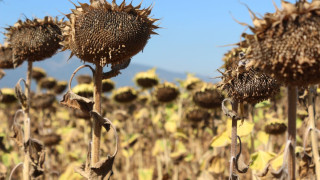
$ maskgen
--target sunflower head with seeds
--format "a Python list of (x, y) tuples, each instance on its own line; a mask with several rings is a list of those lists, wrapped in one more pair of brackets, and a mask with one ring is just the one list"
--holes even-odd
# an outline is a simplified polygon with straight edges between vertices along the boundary
[(130, 3), (128, 6), (124, 1), (118, 6), (114, 0), (110, 3), (105, 0), (90, 0), (90, 4), (82, 3), (79, 6), (75, 5), (75, 7), (70, 14), (66, 15), (69, 20), (63, 30), (64, 41), (62, 43), (64, 50), (70, 49), (72, 53), (71, 56), (75, 55), (82, 60), (103, 66), (107, 64), (117, 65), (129, 59), (144, 48), (151, 34), (157, 34), (153, 31), (159, 27), (153, 24), (158, 20), (149, 17), (152, 8), (150, 7), (140, 10), (141, 4), (135, 7)]
[(239, 46), (231, 50), (225, 54), (224, 59), (225, 64), (224, 65), (225, 72), (221, 72), (222, 74), (222, 82), (217, 86), (219, 87), (227, 92), (228, 96), (240, 102), (245, 102), (254, 104), (269, 98), (279, 91), (279, 85), (277, 81), (265, 74), (261, 73), (258, 68), (248, 68), (248, 64), (252, 63), (252, 58), (248, 58), (247, 54), (251, 52), (251, 48), (245, 43), (240, 43)]
[(11, 26), (5, 30), (9, 31), (5, 34), (10, 45), (12, 49), (13, 60), (14, 64), (18, 64), (20, 62), (24, 60), (33, 61), (40, 61), (50, 57), (55, 54), (57, 50), (61, 47), (60, 43), (62, 36), (60, 28), (64, 23), (62, 18), (59, 22), (57, 18), (47, 16), (42, 19), (35, 18), (34, 20), (27, 19), (24, 21), (20, 20), (12, 26)]
[(261, 70), (282, 82), (286, 84), (298, 86), (305, 86), (311, 84), (315, 84), (320, 82), (320, 76), (318, 72), (320, 67), (320, 34), (319, 30), (320, 26), (320, 1), (314, 0), (312, 2), (302, 1), (298, 1), (293, 4), (285, 1), (281, 1), (282, 8), (280, 9), (276, 6), (276, 13), (266, 13), (263, 18), (259, 18), (249, 9), (250, 12), (253, 18), (253, 26), (248, 26), (254, 34), (252, 35), (243, 35), (252, 48), (250, 56), (254, 57), (254, 61), (252, 61), (251, 65), (261, 68)]

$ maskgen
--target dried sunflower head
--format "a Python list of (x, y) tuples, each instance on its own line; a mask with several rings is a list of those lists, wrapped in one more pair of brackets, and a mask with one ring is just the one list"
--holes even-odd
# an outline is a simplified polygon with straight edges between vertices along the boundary
[(63, 30), (64, 40), (62, 43), (65, 49), (70, 49), (72, 52), (71, 56), (75, 55), (84, 61), (99, 64), (103, 67), (107, 64), (119, 64), (126, 60), (127, 60), (142, 50), (146, 44), (151, 34), (156, 34), (153, 30), (159, 27), (153, 24), (158, 20), (150, 17), (151, 7), (144, 9), (140, 9), (141, 4), (135, 7), (132, 4), (126, 5), (125, 0), (118, 6), (114, 0), (110, 3), (105, 0), (90, 0), (90, 4), (82, 3), (78, 6), (75, 5), (75, 9), (70, 14), (66, 15), (69, 20)]
[(15, 90), (10, 88), (2, 88), (0, 92), (0, 103), (9, 104), (15, 102), (16, 102), (17, 99), (15, 94)]
[(32, 70), (32, 78), (36, 80), (37, 82), (41, 79), (47, 76), (47, 75), (44, 69), (39, 67), (33, 67)]
[(199, 78), (196, 77), (192, 74), (187, 74), (187, 78), (184, 84), (184, 87), (188, 90), (193, 90), (197, 88), (199, 86), (201, 86), (202, 82)]
[(158, 84), (159, 83), (159, 79), (156, 73), (155, 74), (156, 69), (154, 68), (151, 69), (145, 72), (140, 72), (135, 75), (134, 80), (138, 86), (142, 87), (143, 88), (151, 88)]
[(216, 108), (220, 107), (223, 99), (223, 97), (221, 93), (214, 84), (204, 83), (202, 87), (198, 90), (194, 92), (193, 97), (193, 102), (200, 107), (205, 108), (211, 109), (212, 108)]
[(261, 73), (258, 68), (246, 68), (247, 64), (251, 63), (252, 59), (247, 58), (246, 54), (251, 48), (245, 48), (237, 47), (227, 53), (224, 58), (225, 66), (224, 64), (225, 71), (222, 75), (222, 81), (219, 85), (219, 87), (227, 92), (228, 96), (240, 102), (245, 102), (253, 104), (260, 102), (269, 98), (276, 94), (279, 90), (280, 86), (275, 79), (272, 78), (265, 74)]
[(61, 135), (55, 134), (56, 133), (52, 133), (50, 134), (42, 135), (41, 138), (41, 140), (46, 147), (54, 146), (59, 144), (61, 140)]
[(102, 82), (102, 92), (109, 92), (114, 89), (115, 85), (115, 84), (112, 80), (108, 79), (103, 79)]
[(26, 19), (24, 22), (20, 20), (13, 26), (5, 29), (8, 31), (5, 35), (12, 48), (13, 56), (13, 60), (15, 64), (18, 61), (24, 60), (33, 61), (40, 61), (50, 57), (55, 54), (57, 50), (61, 47), (60, 43), (62, 35), (60, 27), (63, 23), (62, 20), (60, 21), (56, 18), (46, 16), (44, 19), (40, 19), (36, 18), (32, 20)]
[(320, 3), (316, 0), (311, 1), (313, 2), (302, 1), (298, 1), (294, 4), (282, 0), (282, 8), (281, 10), (277, 8), (275, 13), (268, 13), (261, 19), (257, 18), (252, 12), (253, 18), (253, 27), (250, 27), (254, 35), (244, 35), (247, 41), (250, 45), (252, 49), (250, 54), (254, 59), (251, 64), (259, 68), (276, 79), (286, 84), (300, 86), (306, 86), (310, 84), (320, 83), (320, 74), (318, 73), (320, 68), (320, 33), (318, 30), (320, 27)]
[(57, 83), (57, 80), (55, 78), (51, 77), (45, 77), (41, 79), (38, 83), (39, 87), (43, 89), (51, 89), (55, 87)]
[(112, 97), (112, 98), (115, 102), (120, 103), (129, 103), (136, 99), (138, 95), (137, 96), (137, 92), (134, 88), (126, 86), (127, 87), (122, 87), (114, 91), (113, 90)]
[(186, 119), (192, 122), (197, 123), (202, 121), (205, 120), (209, 119), (210, 115), (210, 113), (206, 110), (200, 108), (195, 107), (191, 108), (187, 109), (187, 110), (185, 114)]
[(46, 93), (44, 94), (37, 94), (32, 97), (31, 106), (32, 108), (37, 109), (45, 109), (51, 107), (53, 103), (54, 103), (56, 99), (54, 94), (50, 93)]
[(78, 84), (89, 84), (93, 82), (92, 77), (90, 75), (86, 74), (82, 74), (80, 75), (79, 75), (76, 77)]
[(16, 61), (16, 64), (13, 63), (12, 50), (11, 46), (8, 44), (6, 43), (2, 46), (0, 43), (0, 68), (7, 69), (11, 69), (16, 67), (22, 64), (24, 60)]
[(155, 92), (155, 96), (158, 101), (160, 102), (167, 103), (172, 101), (176, 99), (180, 93), (179, 90), (179, 89), (175, 84), (168, 82), (164, 82), (166, 83), (159, 84), (156, 88), (154, 92)]
[(80, 96), (86, 97), (88, 98), (93, 97), (93, 84), (80, 84), (76, 85), (75, 87), (73, 87), (72, 91), (76, 94)]
[(67, 81), (58, 81), (55, 87), (54, 88), (54, 92), (57, 94), (61, 94), (64, 90), (65, 92), (65, 90), (67, 86)]
[(287, 126), (284, 121), (275, 119), (275, 120), (268, 121), (264, 128), (265, 132), (268, 134), (274, 135), (283, 134), (285, 131), (286, 133)]

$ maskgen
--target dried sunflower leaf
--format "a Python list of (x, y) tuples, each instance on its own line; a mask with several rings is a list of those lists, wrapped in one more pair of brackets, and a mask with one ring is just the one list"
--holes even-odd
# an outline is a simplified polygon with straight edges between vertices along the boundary
[(11, 138), (13, 138), (13, 139), (17, 144), (20, 147), (24, 146), (23, 145), (23, 132), (22, 128), (19, 124), (15, 123), (14, 123), (12, 127), (12, 130), (14, 134)]
[(92, 111), (94, 102), (93, 101), (86, 98), (80, 96), (70, 91), (69, 91), (63, 96), (63, 100), (59, 102), (61, 103), (61, 104), (71, 108), (77, 109), (81, 110), (85, 112), (89, 112)]
[(25, 108), (27, 107), (27, 98), (25, 94), (24, 94), (20, 85), (20, 81), (22, 81), (26, 84), (24, 79), (20, 79), (17, 83), (15, 87), (15, 93), (22, 107)]
[[(241, 152), (242, 150), (242, 146), (241, 139), (238, 135), (237, 137), (239, 141), (239, 145), (240, 149), (238, 154), (236, 156), (235, 160), (235, 164), (236, 168), (239, 173), (246, 173), (248, 170), (251, 163), (250, 161), (249, 165), (247, 165), (241, 160), (240, 159)], [(240, 161), (240, 165), (239, 163)]]
[(90, 114), (93, 119), (98, 120), (98, 121), (100, 124), (102, 126), (106, 129), (107, 133), (110, 129), (110, 123), (105, 119), (97, 112), (95, 111), (91, 111)]
[(222, 103), (222, 109), (225, 115), (232, 118), (233, 119), (239, 120), (242, 119), (238, 116), (237, 112), (233, 111), (234, 110), (230, 110), (225, 106), (225, 102), (228, 101), (232, 104), (234, 103), (231, 99), (227, 98), (223, 100)]
[(112, 176), (112, 168), (115, 156), (108, 156), (107, 159), (103, 160), (100, 161), (93, 166), (91, 167), (90, 178), (92, 179), (96, 179), (101, 177), (103, 179), (110, 171)]
[(35, 178), (43, 174), (44, 173), (43, 164), (44, 166), (45, 156), (45, 149), (41, 142), (35, 139), (30, 139), (23, 145), (25, 146), (25, 150), (29, 151), (29, 155), (30, 161), (32, 166), (29, 173), (31, 176)]
[(100, 161), (90, 168), (86, 168), (86, 165), (84, 164), (80, 167), (79, 168), (75, 168), (75, 171), (84, 177), (90, 180), (97, 179), (104, 179), (104, 178), (107, 174), (111, 173), (110, 176), (113, 174), (112, 168), (115, 156), (108, 156), (107, 159), (103, 160)]

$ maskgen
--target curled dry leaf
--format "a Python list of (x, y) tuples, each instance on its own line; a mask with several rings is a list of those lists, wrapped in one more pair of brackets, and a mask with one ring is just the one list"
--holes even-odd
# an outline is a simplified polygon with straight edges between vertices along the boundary
[[(100, 179), (104, 179), (110, 172), (110, 177), (113, 173), (112, 168), (115, 156), (108, 156), (107, 159), (103, 160), (100, 161), (93, 166), (91, 168), (86, 165), (83, 164), (80, 168), (76, 168), (75, 171), (84, 177), (90, 180)], [(88, 163), (88, 158), (87, 161)]]
[(90, 113), (91, 117), (95, 119), (108, 131), (110, 130), (110, 126), (114, 131), (116, 142), (116, 148), (114, 154), (111, 156), (107, 156), (107, 158), (102, 160), (101, 160), (93, 165), (90, 165), (91, 148), (89, 144), (86, 163), (84, 164), (80, 167), (75, 169), (75, 171), (84, 177), (90, 180), (97, 179), (104, 179), (110, 173), (109, 177), (111, 177), (113, 173), (112, 168), (115, 156), (116, 156), (118, 149), (118, 137), (117, 132), (115, 128), (110, 120), (106, 118), (103, 118), (99, 113), (95, 111), (91, 111)]
[(43, 166), (45, 159), (45, 150), (44, 145), (41, 144), (40, 141), (39, 141), (35, 139), (30, 139), (24, 144), (25, 150), (26, 151), (30, 152), (29, 153), (30, 162), (32, 166), (32, 167), (29, 172), (31, 176), (35, 178), (43, 174), (44, 172)]
[(233, 119), (239, 120), (242, 119), (238, 116), (237, 112), (233, 111), (234, 110), (230, 110), (225, 106), (225, 102), (227, 101), (231, 103), (232, 104), (234, 103), (231, 99), (227, 98), (223, 100), (222, 103), (222, 110), (225, 115), (232, 118)]
[(306, 151), (302, 151), (299, 158), (299, 168), (298, 166), (299, 177), (301, 177), (303, 179), (313, 179), (311, 178), (315, 176), (315, 165), (313, 161), (312, 156), (308, 155)]
[(17, 98), (19, 101), (21, 105), (24, 109), (27, 108), (27, 98), (25, 94), (24, 94), (20, 85), (20, 82), (23, 81), (25, 85), (26, 86), (27, 86), (25, 81), (24, 79), (20, 79), (17, 83), (15, 87), (15, 91)]
[(254, 175), (257, 177), (263, 179), (275, 179), (284, 180), (288, 179), (287, 172), (284, 167), (282, 167), (277, 171), (276, 171), (272, 168), (270, 164), (268, 164), (264, 170), (257, 174)]
[(241, 140), (239, 136), (237, 136), (237, 137), (239, 141), (239, 145), (240, 149), (238, 154), (236, 156), (235, 160), (235, 164), (236, 168), (239, 173), (246, 173), (248, 170), (251, 163), (250, 161), (249, 165), (247, 165), (242, 161), (240, 159), (241, 152), (242, 150), (242, 145)]
[(13, 139), (19, 147), (22, 147), (23, 145), (23, 132), (22, 127), (18, 124), (14, 122), (12, 127), (13, 135), (11, 138), (13, 138)]
[(74, 93), (69, 90), (63, 97), (63, 100), (59, 102), (61, 103), (61, 104), (74, 109), (79, 109), (85, 112), (88, 112), (92, 111), (94, 102), (93, 101), (86, 98), (80, 96)]
[(95, 119), (95, 122), (99, 122), (101, 126), (102, 126), (106, 129), (107, 133), (110, 129), (110, 123), (105, 119), (97, 112), (95, 111), (91, 111), (90, 114), (93, 119)]

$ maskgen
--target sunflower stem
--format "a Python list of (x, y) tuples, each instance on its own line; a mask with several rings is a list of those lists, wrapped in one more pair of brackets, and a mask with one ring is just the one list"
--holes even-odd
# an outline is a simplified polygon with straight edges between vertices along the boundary
[[(33, 61), (28, 61), (28, 64), (26, 84), (25, 92), (27, 100), (27, 104), (25, 109), (24, 126), (24, 143), (26, 144), (29, 140), (31, 136), (30, 133), (30, 112), (29, 114), (31, 100), (30, 95), (31, 80), (32, 72)], [(31, 179), (29, 173), (30, 169), (29, 156), (29, 151), (27, 148), (25, 151), (23, 167), (23, 179), (25, 180), (29, 180)]]
[[(231, 157), (236, 157), (237, 145), (237, 123), (238, 119), (234, 117), (232, 119), (232, 124), (231, 141)], [(235, 100), (233, 100), (232, 106), (232, 110), (236, 112), (238, 112), (238, 102)], [(230, 170), (230, 174), (232, 171), (232, 174), (236, 174), (236, 170), (235, 165), (234, 163)], [(231, 161), (230, 163), (232, 163)]]
[(311, 85), (309, 89), (308, 98), (308, 105), (309, 123), (309, 127), (312, 129), (311, 132), (312, 153), (314, 158), (316, 174), (316, 179), (319, 180), (320, 180), (320, 163), (318, 146), (317, 135), (315, 131), (316, 128), (315, 123), (315, 95), (316, 89), (314, 85)]
[[(93, 118), (92, 137), (91, 162), (91, 166), (94, 166), (99, 160), (100, 141), (101, 137), (101, 124), (97, 121), (94, 119)], [(103, 67), (98, 64), (96, 64), (96, 70), (94, 74), (94, 103), (93, 110), (101, 114), (101, 104), (102, 84), (102, 73)]]
[(288, 88), (288, 140), (291, 141), (291, 146), (289, 146), (288, 165), (289, 180), (294, 180), (296, 179), (295, 174), (295, 166), (296, 166), (295, 161), (295, 157), (296, 137), (296, 115), (297, 95), (297, 88), (298, 87), (289, 85)]

